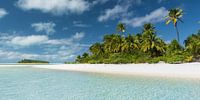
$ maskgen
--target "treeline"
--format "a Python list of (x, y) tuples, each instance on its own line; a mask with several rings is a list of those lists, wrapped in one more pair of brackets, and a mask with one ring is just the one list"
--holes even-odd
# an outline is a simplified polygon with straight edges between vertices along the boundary
[[(195, 34), (193, 34), (187, 38), (184, 42), (184, 46), (180, 45), (178, 41), (174, 40), (169, 43), (164, 42), (161, 38), (157, 36), (155, 28), (153, 24), (149, 23), (143, 26), (143, 29), (141, 33), (137, 34), (131, 34), (127, 36), (122, 35), (118, 34), (105, 35), (103, 41), (103, 42), (93, 44), (89, 49), (89, 52), (85, 53), (82, 55), (77, 57), (76, 62), (79, 63), (90, 63), (95, 64), (102, 63), (109, 64), (130, 63), (157, 63), (161, 61), (168, 63), (179, 63), (190, 62), (199, 61), (200, 59), (200, 31)], [(118, 26), (118, 30), (125, 31), (125, 26), (124, 28), (122, 24)]]
[(18, 62), (19, 63), (35, 63), (38, 64), (36, 63), (43, 64), (48, 64), (50, 62), (46, 61), (36, 60), (24, 59)]

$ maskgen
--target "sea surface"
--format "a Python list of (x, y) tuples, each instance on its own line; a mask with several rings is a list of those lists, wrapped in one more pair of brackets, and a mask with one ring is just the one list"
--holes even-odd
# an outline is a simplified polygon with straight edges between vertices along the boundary
[(169, 79), (161, 78), (144, 77), (128, 76), (113, 75), (103, 74), (87, 73), (75, 72), (61, 71), (41, 69), (27, 68), (0, 68), (0, 100), (200, 100), (200, 81), (198, 80)]

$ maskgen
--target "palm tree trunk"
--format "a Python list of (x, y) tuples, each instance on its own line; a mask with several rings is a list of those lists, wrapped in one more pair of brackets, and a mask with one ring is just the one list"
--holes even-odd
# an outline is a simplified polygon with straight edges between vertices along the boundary
[(176, 28), (178, 42), (180, 43), (179, 31), (177, 25), (175, 25), (175, 30)]

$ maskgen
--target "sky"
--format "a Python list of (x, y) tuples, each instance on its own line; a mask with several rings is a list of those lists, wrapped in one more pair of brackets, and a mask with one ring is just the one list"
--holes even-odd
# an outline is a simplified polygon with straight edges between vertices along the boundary
[(181, 44), (190, 35), (197, 32), (200, 28), (199, 20), (200, 22), (200, 1), (198, 0), (0, 0), (0, 63), (14, 63), (22, 59), (32, 59), (45, 60), (49, 61), (53, 63), (62, 63), (66, 61), (74, 61), (76, 57), (84, 52), (88, 52), (88, 48), (94, 43), (101, 42), (105, 34), (109, 34), (116, 33), (116, 26), (119, 22), (123, 22), (126, 26), (126, 30), (125, 35), (132, 34), (141, 33), (142, 27), (143, 24), (151, 22), (155, 25), (157, 31), (157, 35), (163, 39), (167, 43), (176, 38), (176, 32), (172, 24), (168, 25), (165, 24), (165, 19), (164, 19), (167, 14), (169, 9), (174, 8), (180, 8), (184, 10), (184, 15), (182, 19), (185, 23), (177, 23), (180, 31)]

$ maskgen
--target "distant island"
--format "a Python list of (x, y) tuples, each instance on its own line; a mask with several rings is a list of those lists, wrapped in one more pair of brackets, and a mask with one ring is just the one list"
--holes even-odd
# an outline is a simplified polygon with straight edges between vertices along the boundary
[(17, 63), (22, 64), (49, 64), (49, 62), (48, 61), (34, 60), (26, 59), (24, 59), (20, 61)]

